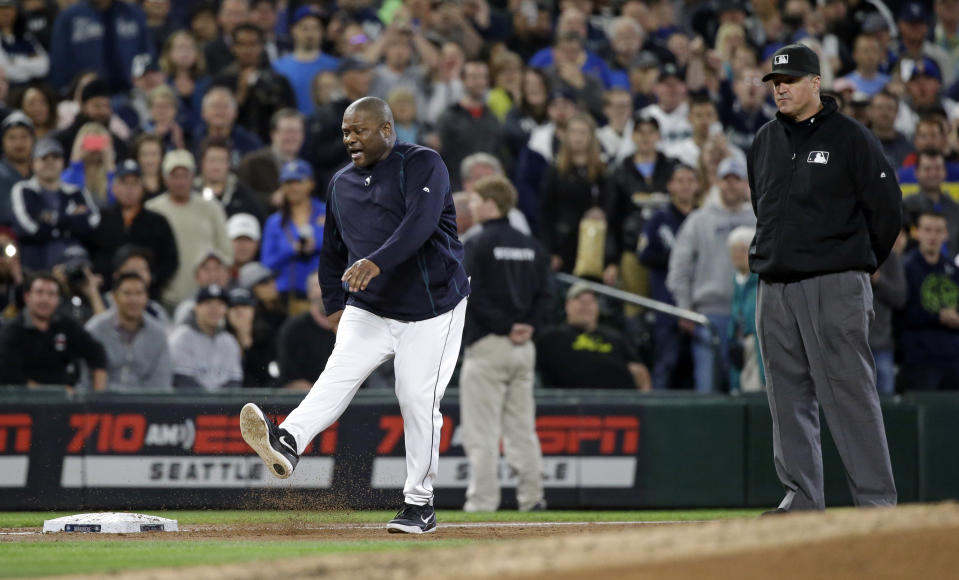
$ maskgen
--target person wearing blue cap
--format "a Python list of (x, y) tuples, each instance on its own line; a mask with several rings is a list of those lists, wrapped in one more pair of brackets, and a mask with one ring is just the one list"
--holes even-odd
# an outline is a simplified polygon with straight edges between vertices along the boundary
[(919, 0), (909, 0), (901, 5), (897, 18), (897, 25), (899, 33), (899, 44), (896, 54), (901, 75), (904, 82), (908, 80), (910, 72), (909, 64), (929, 58), (935, 61), (942, 72), (944, 85), (949, 87), (956, 78), (951, 57), (944, 49), (929, 40), (929, 28), (933, 18), (924, 2)]
[(299, 7), (293, 15), (290, 32), (293, 40), (293, 52), (273, 62), (273, 68), (288, 79), (293, 87), (296, 97), (298, 109), (305, 115), (311, 115), (315, 109), (311, 92), (314, 77), (320, 72), (337, 69), (340, 60), (322, 52), (322, 45), (326, 16), (320, 7), (310, 4), (306, 4)]
[(280, 185), (283, 196), (282, 209), (269, 217), (264, 225), (261, 249), (261, 262), (277, 274), (277, 289), (291, 301), (301, 306), (294, 309), (298, 312), (308, 309), (306, 301), (306, 279), (310, 272), (315, 272), (319, 265), (321, 247), (323, 243), (326, 214), (326, 205), (311, 195), (315, 187), (314, 173), (310, 164), (300, 158), (286, 163), (281, 167)]

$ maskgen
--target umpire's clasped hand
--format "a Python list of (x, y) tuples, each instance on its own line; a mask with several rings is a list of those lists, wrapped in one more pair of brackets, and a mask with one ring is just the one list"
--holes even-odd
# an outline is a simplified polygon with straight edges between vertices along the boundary
[(381, 273), (381, 269), (374, 263), (367, 259), (360, 259), (347, 269), (341, 280), (347, 284), (350, 292), (355, 292), (365, 290), (372, 279)]

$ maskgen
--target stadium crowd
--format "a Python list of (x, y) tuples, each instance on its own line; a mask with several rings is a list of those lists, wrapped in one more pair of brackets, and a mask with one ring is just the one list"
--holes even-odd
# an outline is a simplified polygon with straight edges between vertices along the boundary
[[(552, 270), (576, 275), (705, 315), (720, 335), (718, 349), (704, 326), (609, 301), (581, 283), (567, 288), (551, 279), (551, 322), (532, 334), (542, 386), (722, 392), (763, 390), (762, 362), (755, 338), (756, 277), (747, 266), (754, 224), (745, 160), (756, 131), (777, 113), (763, 78), (773, 52), (791, 42), (804, 42), (820, 55), (823, 88), (837, 99), (842, 111), (870, 127), (899, 175), (905, 216), (897, 249), (872, 277), (876, 313), (870, 336), (881, 392), (959, 388), (959, 0), (635, 0), (346, 0), (322, 2), (270, 0), (57, 0), (0, 0), (0, 311), (0, 385), (54, 384), (114, 390), (255, 387), (308, 389), (321, 371), (334, 343), (317, 279), (328, 179), (349, 160), (341, 139), (341, 120), (348, 103), (370, 94), (390, 103), (399, 139), (436, 148), (450, 169), (460, 235), (468, 243), (482, 228), (474, 185), (492, 175), (505, 176), (514, 187), (491, 198), (510, 226), (539, 240)], [(390, 385), (389, 377), (372, 376), (370, 384)]]

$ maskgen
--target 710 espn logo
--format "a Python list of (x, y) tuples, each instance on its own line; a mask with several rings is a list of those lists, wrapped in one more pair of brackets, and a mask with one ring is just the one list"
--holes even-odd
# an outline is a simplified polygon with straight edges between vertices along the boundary
[[(639, 445), (640, 425), (638, 417), (631, 415), (546, 415), (536, 418), (536, 428), (543, 456), (544, 485), (549, 488), (630, 488), (634, 486)], [(399, 444), (402, 440), (402, 417), (398, 416), (381, 416), (380, 427), (383, 432), (374, 462), (371, 484), (375, 488), (402, 488), (405, 476), (405, 460), (402, 456), (381, 457), (400, 453)], [(462, 454), (460, 430), (449, 416), (444, 416), (440, 445), (441, 460), (435, 486), (439, 488), (465, 488), (469, 480), (469, 463)], [(516, 487), (516, 478), (502, 458), (499, 472), (501, 484), (506, 487)]]
[(32, 430), (33, 421), (30, 415), (25, 413), (11, 413), (7, 414), (0, 414), (0, 488), (17, 488), (26, 486), (29, 466), (29, 453), (31, 448)]
[[(294, 475), (286, 480), (278, 480), (272, 477), (244, 441), (240, 433), (238, 415), (207, 414), (184, 420), (180, 423), (150, 423), (146, 415), (139, 413), (81, 413), (70, 415), (69, 420), (72, 436), (67, 445), (61, 479), (62, 487), (209, 488), (247, 488), (282, 487), (327, 488), (332, 483), (333, 457), (337, 443), (337, 424), (325, 431), (306, 449)], [(158, 451), (164, 455), (152, 455)]]

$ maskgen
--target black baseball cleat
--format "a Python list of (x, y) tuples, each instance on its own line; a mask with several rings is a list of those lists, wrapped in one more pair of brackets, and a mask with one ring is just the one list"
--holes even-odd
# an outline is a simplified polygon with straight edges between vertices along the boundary
[(240, 415), (240, 427), (242, 436), (245, 441), (261, 458), (275, 477), (282, 479), (290, 477), (298, 462), (297, 446), (294, 437), (285, 430), (280, 428), (268, 419), (259, 407), (252, 403), (247, 403), (242, 409)]
[(387, 530), (391, 533), (407, 533), (416, 534), (429, 533), (435, 531), (436, 527), (436, 521), (435, 512), (433, 506), (428, 504), (422, 506), (404, 503), (404, 507), (397, 514), (387, 525)]

